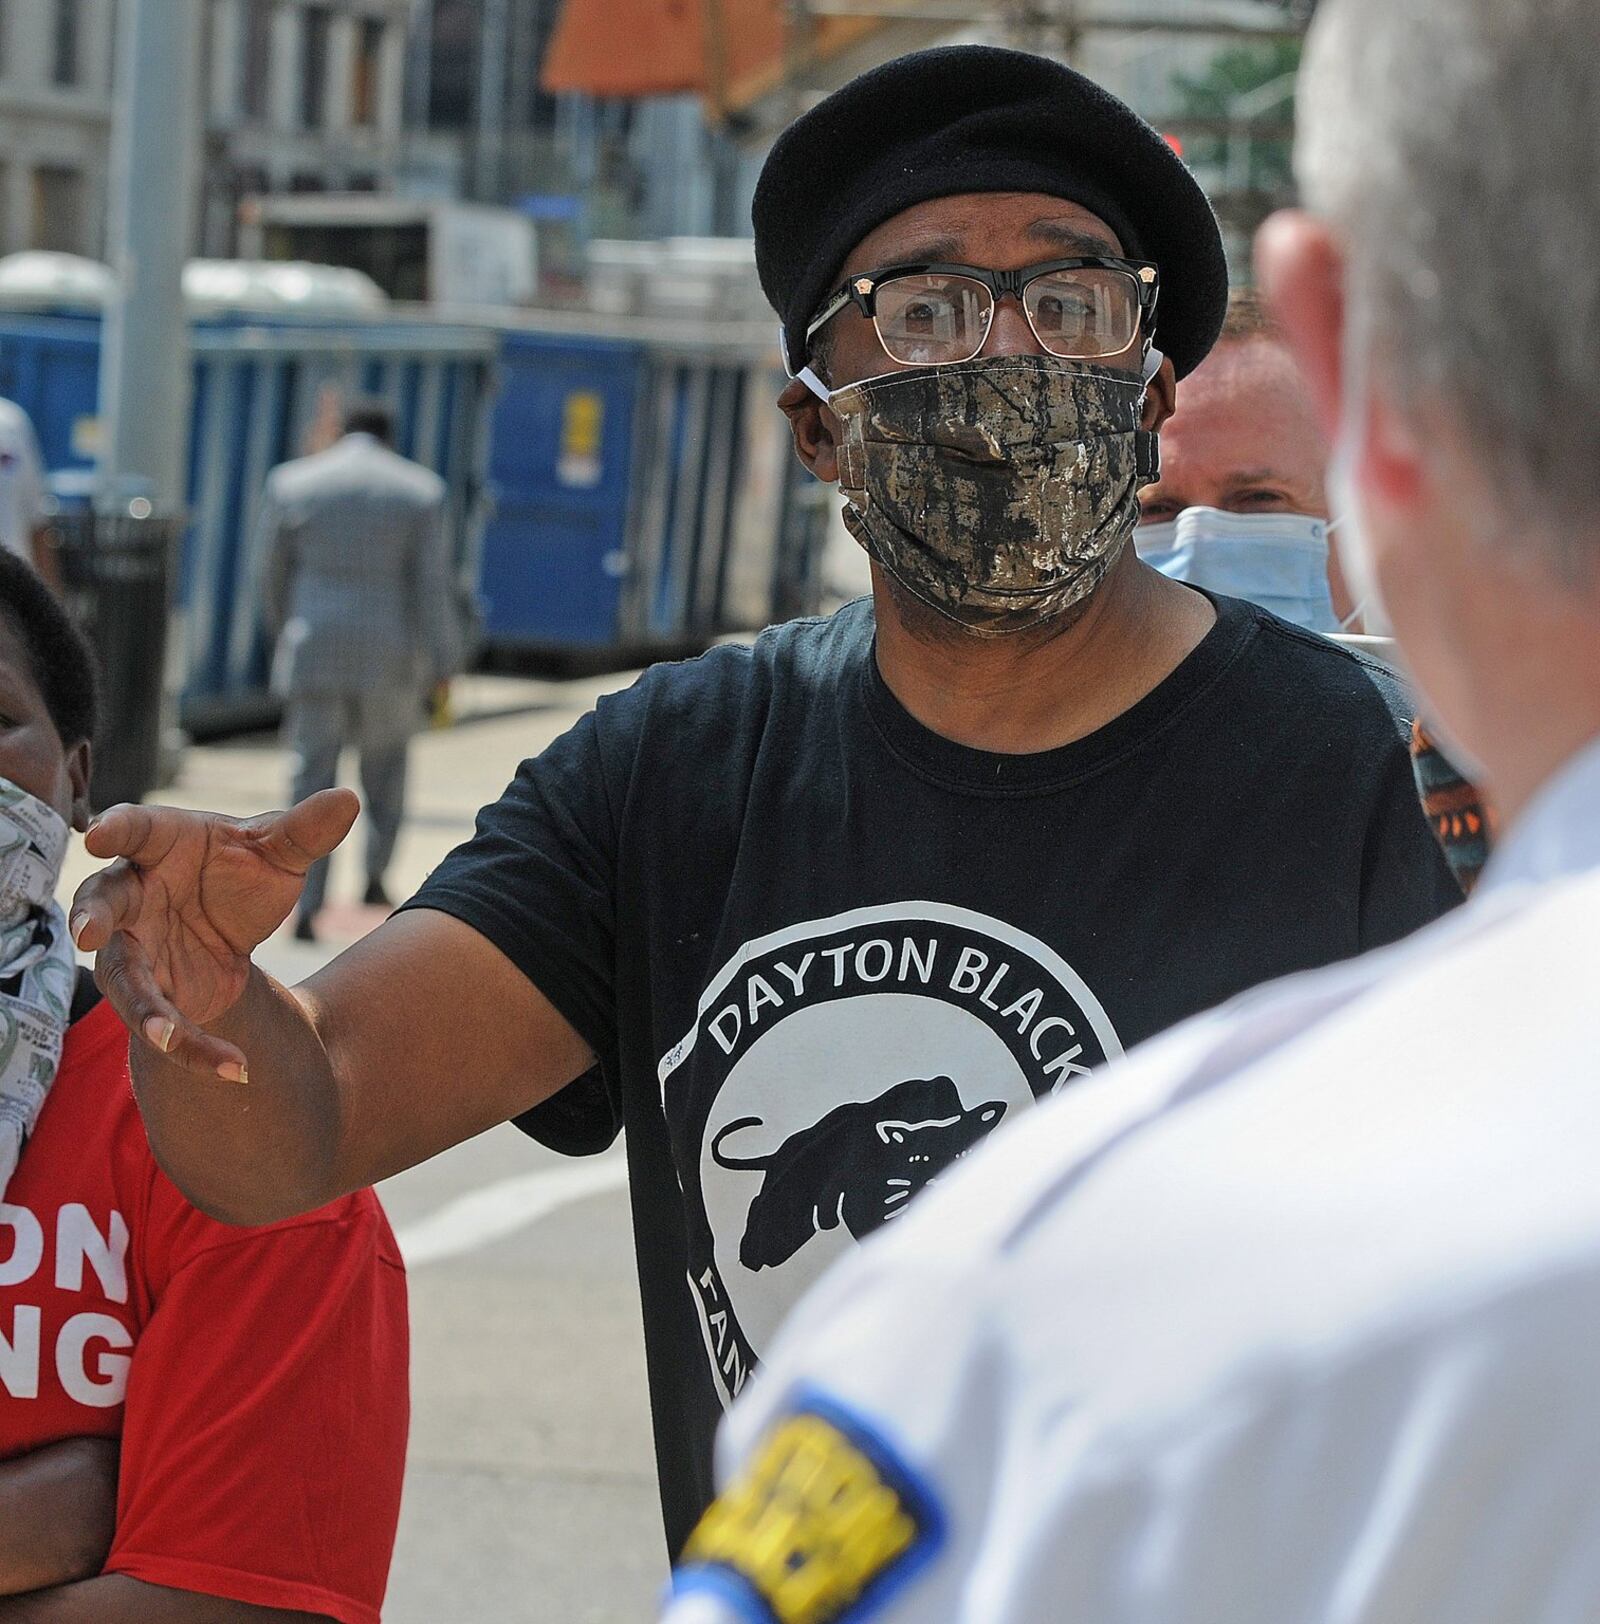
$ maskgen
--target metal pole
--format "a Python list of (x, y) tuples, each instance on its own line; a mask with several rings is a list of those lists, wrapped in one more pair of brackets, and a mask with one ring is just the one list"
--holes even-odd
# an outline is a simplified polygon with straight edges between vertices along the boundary
[(198, 153), (199, 31), (195, 0), (125, 0), (119, 33), (110, 199), (110, 243), (117, 288), (105, 313), (99, 392), (103, 439), (100, 460), (101, 487), (108, 494), (137, 481), (158, 509), (177, 512), (185, 503), (190, 385), (189, 341), (181, 288), (182, 268), (191, 248)]
[(509, 17), (508, 0), (483, 0), (478, 87), (477, 125), (478, 159), (475, 189), (481, 201), (499, 203), (504, 201), (505, 76), (509, 37)]
[(407, 42), (407, 62), (404, 97), (405, 103), (404, 121), (408, 129), (426, 133), (430, 126), (430, 117), (434, 8), (434, 0), (422, 0), (414, 8), (411, 17)]

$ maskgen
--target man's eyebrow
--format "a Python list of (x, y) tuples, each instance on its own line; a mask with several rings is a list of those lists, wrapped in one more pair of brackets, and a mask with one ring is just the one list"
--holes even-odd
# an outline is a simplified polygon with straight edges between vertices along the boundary
[(1121, 251), (1117, 244), (1104, 235), (1051, 220), (1039, 220), (1027, 227), (1027, 236), (1066, 250), (1069, 255), (1120, 257)]
[(957, 262), (964, 249), (964, 240), (951, 236), (944, 236), (913, 243), (897, 253), (892, 261), (884, 261), (884, 265), (949, 262)]
[(1231, 470), (1226, 477), (1230, 486), (1239, 486), (1259, 484), (1280, 484), (1286, 482), (1286, 476), (1272, 468), (1253, 468), (1247, 469)]

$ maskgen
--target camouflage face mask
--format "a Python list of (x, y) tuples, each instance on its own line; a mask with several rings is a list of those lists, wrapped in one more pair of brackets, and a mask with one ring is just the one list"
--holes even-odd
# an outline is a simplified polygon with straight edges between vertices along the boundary
[(1137, 376), (1039, 356), (1008, 356), (889, 374), (845, 386), (830, 397), (846, 431), (838, 457), (845, 523), (867, 552), (914, 596), (977, 634), (999, 635), (1023, 630), (1058, 616), (1096, 591), (1138, 522), (1137, 490), (1157, 477), (1158, 449), (1155, 435), (1138, 427), (1145, 387)]

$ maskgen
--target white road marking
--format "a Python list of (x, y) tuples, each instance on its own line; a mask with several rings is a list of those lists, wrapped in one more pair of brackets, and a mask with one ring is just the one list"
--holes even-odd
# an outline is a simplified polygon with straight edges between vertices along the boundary
[(414, 1268), (466, 1253), (501, 1240), (575, 1201), (626, 1186), (626, 1156), (613, 1154), (568, 1167), (544, 1170), (503, 1179), (456, 1198), (416, 1222), (399, 1227), (396, 1238), (407, 1267)]

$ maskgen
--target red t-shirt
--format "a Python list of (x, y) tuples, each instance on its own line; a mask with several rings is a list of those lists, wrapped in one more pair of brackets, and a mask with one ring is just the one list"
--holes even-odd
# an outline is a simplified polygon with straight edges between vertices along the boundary
[(103, 1002), (70, 1027), (58, 1075), (0, 1208), (0, 1459), (75, 1435), (122, 1437), (117, 1529), (106, 1572), (258, 1605), (328, 1615), (347, 1624), (377, 1624), (394, 1543), (409, 1415), (407, 1302), (403, 1266), (383, 1212), (370, 1190), (289, 1222), (253, 1230), (233, 1229), (199, 1214), (160, 1171), (150, 1153), (126, 1072), (126, 1032)]

